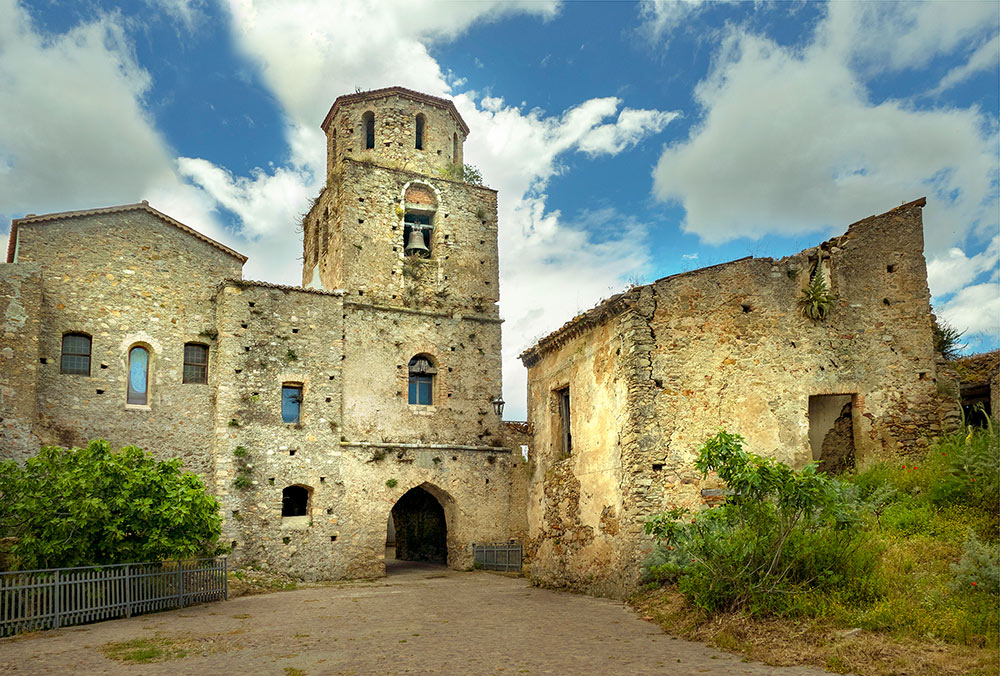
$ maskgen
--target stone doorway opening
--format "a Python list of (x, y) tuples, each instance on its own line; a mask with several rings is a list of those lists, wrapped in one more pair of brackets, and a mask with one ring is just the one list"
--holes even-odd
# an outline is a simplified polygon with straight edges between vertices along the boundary
[(819, 462), (819, 471), (834, 474), (842, 472), (855, 467), (854, 394), (829, 394), (810, 396), (808, 404), (809, 438), (813, 461)]
[(448, 558), (447, 535), (447, 522), (444, 508), (439, 500), (431, 493), (419, 486), (411, 489), (400, 498), (391, 510), (387, 525), (386, 560), (406, 561), (445, 564)]

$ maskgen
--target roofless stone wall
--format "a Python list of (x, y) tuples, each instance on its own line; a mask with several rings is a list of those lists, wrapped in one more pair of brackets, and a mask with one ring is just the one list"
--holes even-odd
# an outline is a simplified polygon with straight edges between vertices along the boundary
[[(555, 583), (567, 583), (605, 593), (623, 594), (633, 587), (648, 546), (640, 532), (646, 515), (675, 506), (700, 507), (718, 486), (701, 480), (692, 463), (701, 444), (721, 427), (745, 436), (749, 450), (799, 467), (821, 456), (823, 441), (833, 428), (853, 430), (850, 453), (855, 457), (914, 451), (958, 421), (951, 383), (939, 382), (938, 356), (934, 353), (922, 237), (921, 200), (852, 225), (846, 234), (783, 260), (748, 258), (663, 279), (612, 300), (578, 318), (522, 355), (529, 368), (529, 417), (534, 426), (538, 462), (528, 503), (533, 575)], [(836, 300), (830, 318), (818, 323), (801, 316), (796, 302), (815, 268), (822, 266)], [(563, 453), (558, 393), (569, 388), (573, 452)], [(837, 424), (845, 404), (849, 417)]]

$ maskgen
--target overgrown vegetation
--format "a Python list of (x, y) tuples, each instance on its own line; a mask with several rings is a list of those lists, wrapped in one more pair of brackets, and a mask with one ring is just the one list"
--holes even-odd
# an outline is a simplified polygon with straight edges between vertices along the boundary
[(449, 163), (446, 167), (440, 170), (440, 175), (445, 178), (458, 181), (462, 181), (469, 184), (483, 186), (483, 178), (481, 172), (474, 166), (469, 164), (455, 163)]
[(233, 486), (238, 489), (243, 490), (249, 489), (253, 485), (252, 474), (252, 465), (249, 452), (246, 447), (239, 445), (234, 449), (233, 454), (235, 461), (235, 476), (233, 480)]
[(965, 347), (961, 340), (965, 331), (960, 331), (945, 320), (935, 316), (932, 325), (933, 331), (934, 349), (948, 360), (954, 360), (960, 356), (960, 351)]
[(6, 568), (12, 570), (79, 566), (174, 559), (217, 554), (221, 524), (217, 501), (207, 493), (199, 476), (182, 470), (179, 458), (160, 462), (141, 449), (130, 446), (113, 453), (107, 441), (94, 440), (85, 448), (44, 447), (22, 465), (10, 460), (0, 462), (0, 530), (6, 537)]
[(828, 317), (833, 307), (833, 299), (823, 273), (823, 260), (821, 256), (808, 286), (803, 291), (798, 300), (799, 309), (803, 316), (814, 321), (822, 321)]
[(659, 589), (636, 601), (644, 611), (659, 619), (667, 630), (780, 664), (812, 663), (834, 671), (871, 675), (903, 673), (942, 674), (998, 674), (1000, 623), (1000, 438), (992, 421), (984, 428), (972, 428), (937, 441), (920, 457), (874, 459), (840, 481), (817, 474), (810, 466), (799, 472), (742, 451), (740, 437), (722, 432), (704, 446), (697, 461), (701, 471), (717, 471), (733, 493), (724, 505), (700, 513), (687, 523), (679, 511), (649, 518), (647, 528), (660, 542), (643, 569), (650, 587)]

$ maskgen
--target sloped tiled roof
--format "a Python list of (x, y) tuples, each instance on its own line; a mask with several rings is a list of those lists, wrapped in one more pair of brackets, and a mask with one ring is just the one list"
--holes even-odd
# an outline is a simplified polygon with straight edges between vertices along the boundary
[(31, 215), (18, 219), (13, 220), (8, 244), (7, 263), (12, 263), (16, 246), (18, 226), (22, 225), (48, 222), (70, 218), (104, 214), (121, 213), (131, 211), (143, 211), (182, 231), (215, 247), (245, 263), (248, 258), (232, 249), (206, 236), (194, 229), (149, 206), (148, 202), (144, 200), (139, 203), (82, 210), (61, 212), (39, 215)]
[(332, 105), (321, 126), (326, 132), (338, 107), (343, 104), (370, 99), (384, 98), (395, 95), (404, 97), (448, 110), (459, 124), (466, 136), (470, 133), (470, 129), (458, 112), (454, 104), (451, 100), (429, 95), (399, 86), (389, 87), (339, 96)]

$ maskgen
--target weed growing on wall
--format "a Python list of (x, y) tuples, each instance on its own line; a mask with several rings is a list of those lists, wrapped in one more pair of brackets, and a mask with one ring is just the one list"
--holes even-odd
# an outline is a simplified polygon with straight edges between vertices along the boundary
[(803, 316), (814, 321), (822, 321), (828, 317), (833, 307), (833, 299), (823, 273), (822, 257), (819, 262), (813, 274), (809, 284), (803, 291), (798, 300), (799, 309)]

